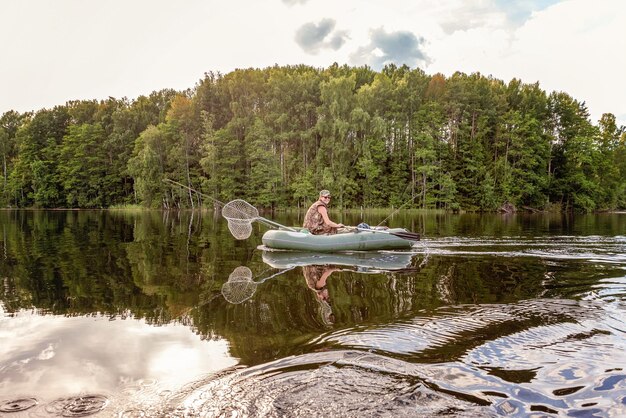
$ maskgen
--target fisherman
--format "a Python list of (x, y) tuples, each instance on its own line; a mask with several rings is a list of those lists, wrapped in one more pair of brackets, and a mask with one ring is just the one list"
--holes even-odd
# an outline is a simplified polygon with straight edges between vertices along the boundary
[(336, 223), (330, 220), (328, 216), (327, 206), (332, 196), (328, 190), (322, 190), (319, 194), (319, 199), (311, 205), (306, 214), (304, 220), (303, 227), (308, 229), (312, 234), (317, 235), (325, 234), (327, 235), (336, 234), (339, 228), (344, 228), (344, 225), (340, 223)]

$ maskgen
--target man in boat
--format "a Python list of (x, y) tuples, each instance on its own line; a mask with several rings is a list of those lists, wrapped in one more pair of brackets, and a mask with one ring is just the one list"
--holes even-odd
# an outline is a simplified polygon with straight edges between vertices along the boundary
[(337, 233), (339, 228), (344, 228), (344, 225), (340, 223), (336, 223), (330, 220), (328, 216), (327, 206), (332, 196), (328, 190), (322, 190), (319, 194), (319, 199), (311, 205), (306, 214), (304, 220), (303, 227), (308, 229), (313, 235), (320, 235), (324, 234), (328, 235)]

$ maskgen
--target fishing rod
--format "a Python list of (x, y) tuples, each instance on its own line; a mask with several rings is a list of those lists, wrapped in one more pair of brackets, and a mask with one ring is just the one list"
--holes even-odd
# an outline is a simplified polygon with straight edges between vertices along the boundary
[(376, 225), (377, 227), (381, 225), (386, 222), (386, 220), (393, 216), (394, 215), (401, 209), (406, 205), (411, 202), (420, 195), (415, 195), (410, 199), (405, 202), (399, 207), (390, 214), (382, 221), (378, 224)]
[(228, 222), (229, 229), (235, 238), (240, 239), (245, 239), (249, 237), (252, 231), (251, 224), (254, 220), (265, 224), (270, 227), (279, 229), (282, 228), (294, 232), (298, 232), (293, 228), (285, 226), (260, 216), (258, 210), (248, 202), (240, 199), (236, 199), (226, 204), (214, 198), (176, 181), (165, 178), (163, 181), (185, 188), (193, 192), (206, 197), (219, 204), (222, 208), (221, 214)]
[(170, 183), (189, 190), (190, 191), (196, 193), (201, 196), (205, 197), (209, 199), (223, 207), (226, 205), (222, 202), (218, 200), (213, 197), (201, 192), (194, 189), (188, 186), (170, 179), (166, 178), (162, 180), (163, 182)]

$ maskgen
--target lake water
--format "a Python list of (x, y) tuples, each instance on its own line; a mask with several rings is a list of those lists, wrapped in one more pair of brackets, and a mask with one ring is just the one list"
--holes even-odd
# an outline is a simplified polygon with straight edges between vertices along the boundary
[[(230, 236), (224, 220), (210, 212), (49, 211), (0, 211), (0, 417), (96, 416), (101, 417), (294, 416), (396, 417), (433, 416), (626, 416), (626, 213), (571, 216), (549, 215), (402, 214), (387, 221), (389, 226), (403, 226), (424, 235), (411, 251), (322, 255), (269, 251), (258, 248), (265, 227), (256, 224), (249, 240), (237, 241)], [(345, 224), (378, 223), (385, 215), (354, 214), (341, 217)], [(302, 215), (266, 215), (283, 224), (300, 224)]]

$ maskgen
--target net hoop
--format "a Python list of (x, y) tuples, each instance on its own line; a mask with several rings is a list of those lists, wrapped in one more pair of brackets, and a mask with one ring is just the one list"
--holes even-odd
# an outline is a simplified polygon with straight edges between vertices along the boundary
[(247, 221), (243, 222), (238, 221), (228, 220), (227, 225), (228, 223), (228, 228), (231, 233), (235, 239), (240, 240), (244, 240), (250, 237), (252, 233), (252, 227), (251, 223)]
[(228, 281), (222, 285), (221, 292), (226, 301), (232, 304), (239, 304), (244, 302), (252, 297), (256, 291), (257, 283), (252, 280), (252, 272), (247, 266), (241, 266), (234, 269), (233, 271), (229, 276)]
[(231, 201), (224, 205), (221, 212), (223, 217), (230, 222), (239, 222), (241, 223), (246, 222), (250, 223), (260, 217), (258, 210), (247, 202), (240, 199), (236, 199)]

